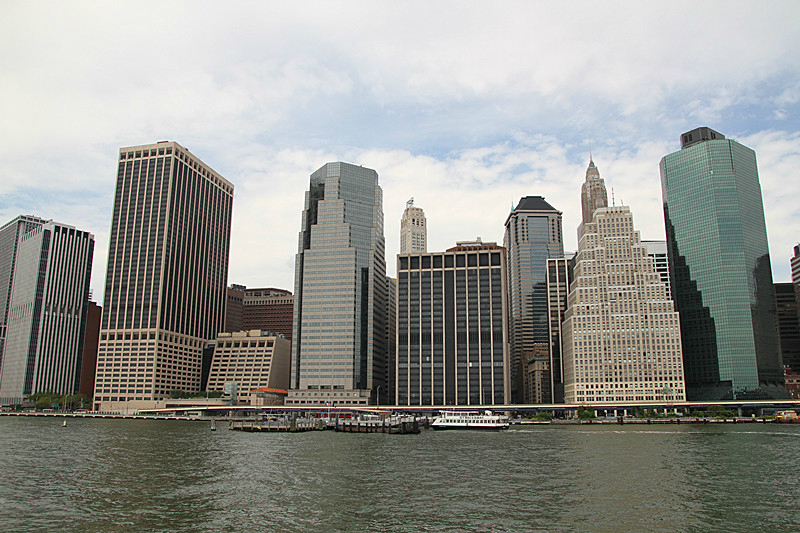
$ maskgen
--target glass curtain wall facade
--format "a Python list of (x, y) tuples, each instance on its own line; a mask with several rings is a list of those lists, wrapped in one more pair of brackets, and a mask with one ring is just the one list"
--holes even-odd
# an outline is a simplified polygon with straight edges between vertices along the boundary
[(109, 252), (94, 399), (96, 409), (110, 410), (136, 408), (135, 402), (151, 402), (166, 398), (174, 388), (197, 393), (201, 388), (203, 350), (224, 327), (233, 194), (233, 185), (175, 141), (120, 148), (116, 189), (109, 244)]
[(9, 302), (14, 276), (14, 267), (19, 241), (24, 234), (48, 221), (37, 217), (21, 215), (0, 227), (0, 366), (2, 362), (3, 347), (5, 342)]
[(0, 397), (3, 403), (21, 403), (23, 397), (38, 392), (51, 391), (60, 394), (73, 394), (79, 390), (86, 325), (87, 308), (94, 243), (94, 236), (71, 226), (50, 222), (28, 226), (28, 231), (20, 236), (17, 244), (13, 279), (8, 305), (7, 333), (0, 375)]
[(777, 310), (780, 342), (783, 366), (788, 366), (796, 374), (800, 369), (800, 319), (798, 315), (798, 307), (794, 283), (775, 283)]
[[(547, 297), (547, 259), (563, 257), (562, 213), (554, 208), (540, 196), (528, 196), (522, 198), (505, 221), (504, 245), (506, 252), (509, 298), (509, 324), (511, 388), (511, 402), (516, 403), (540, 403), (551, 399), (533, 398), (525, 384), (527, 371), (533, 360), (543, 360), (545, 364), (533, 365), (537, 374), (534, 378), (550, 383), (549, 366), (549, 352), (550, 340)], [(543, 386), (536, 390), (544, 390)]]
[(395, 404), (400, 405), (499, 405), (510, 403), (510, 392), (506, 322), (505, 259), (502, 247), (484, 245), (472, 247), (458, 247), (442, 253), (399, 255), (398, 260), (397, 338), (396, 393)]
[(386, 299), (384, 220), (382, 205), (382, 193), (375, 170), (346, 163), (327, 163), (311, 175), (309, 189), (306, 193), (295, 266), (295, 295), (291, 385), (286, 404), (337, 405), (362, 405), (376, 402), (379, 388), (386, 381)]
[(680, 314), (687, 393), (688, 400), (761, 399), (786, 397), (778, 339), (775, 298), (764, 214), (755, 151), (706, 128), (699, 128), (681, 135), (682, 149), (661, 159), (660, 170), (673, 299)]

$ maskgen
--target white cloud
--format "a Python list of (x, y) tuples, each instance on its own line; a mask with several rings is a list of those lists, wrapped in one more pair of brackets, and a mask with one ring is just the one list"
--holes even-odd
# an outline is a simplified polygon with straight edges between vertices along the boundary
[[(268, 3), (163, 2), (149, 6), (79, 3), (9, 3), (0, 22), (1, 114), (5, 126), (0, 133), (0, 214), (7, 220), (23, 212), (53, 218), (97, 234), (93, 287), (101, 293), (118, 147), (169, 139), (177, 140), (236, 185), (230, 282), (292, 288), (294, 256), (308, 174), (329, 160), (345, 160), (377, 169), (383, 187), (389, 272), (397, 249), (399, 219), (406, 200), (413, 196), (429, 217), (431, 249), (443, 249), (462, 239), (502, 240), (502, 227), (511, 205), (526, 195), (542, 195), (564, 214), (565, 247), (574, 250), (580, 190), (591, 144), (596, 163), (618, 201), (630, 205), (644, 238), (664, 238), (657, 162), (664, 154), (677, 150), (679, 133), (704, 124), (729, 135), (735, 133), (758, 152), (774, 265), (795, 240), (800, 192), (786, 178), (797, 168), (800, 71), (795, 60), (800, 38), (795, 26), (800, 10), (793, 2), (703, 4), (678, 2), (657, 6), (586, 2), (562, 4), (507, 2), (499, 6), (482, 3), (305, 3), (296, 6)], [(775, 278), (786, 278), (778, 264)]]

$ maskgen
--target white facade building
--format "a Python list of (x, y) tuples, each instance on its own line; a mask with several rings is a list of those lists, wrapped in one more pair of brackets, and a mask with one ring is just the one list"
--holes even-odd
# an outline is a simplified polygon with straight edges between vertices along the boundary
[(255, 389), (262, 388), (281, 389), (285, 390), (289, 388), (291, 349), (291, 342), (283, 336), (259, 330), (220, 333), (217, 338), (207, 386), (207, 391), (223, 391), (226, 383), (236, 383), (238, 400), (245, 403), (249, 402), (251, 394)]
[(401, 220), (400, 241), (400, 254), (417, 253), (427, 253), (427, 231), (426, 220), (423, 209), (414, 206), (414, 200), (412, 197), (407, 203)]
[(651, 258), (642, 244), (638, 232), (634, 230), (632, 213), (627, 206), (596, 208), (590, 223), (583, 223), (563, 329), (563, 348), (565, 388), (565, 402), (570, 403), (639, 403), (649, 401), (685, 401), (685, 391), (679, 319)]
[(58, 394), (75, 394), (79, 388), (94, 241), (94, 236), (71, 226), (48, 221), (20, 226), (15, 253), (12, 281), (8, 301), (6, 334), (0, 371), (0, 397), (4, 404), (21, 402), (23, 397), (34, 393), (51, 391)]

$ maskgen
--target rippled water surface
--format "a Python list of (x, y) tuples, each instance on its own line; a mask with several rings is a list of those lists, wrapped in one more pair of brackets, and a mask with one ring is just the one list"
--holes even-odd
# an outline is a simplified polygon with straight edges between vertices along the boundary
[(0, 531), (116, 532), (121, 531), (299, 531), (394, 531), (800, 531), (800, 425), (713, 425), (537, 426), (499, 433), (423, 431), (420, 435), (347, 434), (316, 432), (292, 434), (254, 434), (223, 430), (212, 432), (204, 422), (70, 419), (67, 428), (60, 428), (60, 419), (0, 417)]

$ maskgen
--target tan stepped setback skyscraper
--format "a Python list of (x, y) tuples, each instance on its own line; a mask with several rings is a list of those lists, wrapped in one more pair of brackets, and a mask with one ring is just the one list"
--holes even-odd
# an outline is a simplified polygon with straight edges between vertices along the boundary
[(412, 197), (406, 204), (406, 208), (401, 219), (400, 244), (400, 254), (419, 253), (427, 253), (427, 231), (426, 220), (424, 212), (421, 208), (414, 206), (414, 200)]
[(154, 144), (122, 148), (119, 155), (117, 184), (109, 243), (108, 263), (94, 397), (95, 409), (124, 409), (148, 406), (168, 396), (171, 390), (200, 391), (203, 348), (223, 329), (224, 320), (233, 194), (233, 185), (176, 142), (161, 142)]
[(666, 288), (655, 269), (653, 260), (641, 242), (639, 232), (634, 230), (632, 213), (627, 206), (596, 208), (590, 222), (583, 223), (563, 329), (563, 349), (565, 388), (565, 402), (570, 403), (634, 403), (646, 401), (683, 401), (685, 397), (679, 318), (666, 294)]

